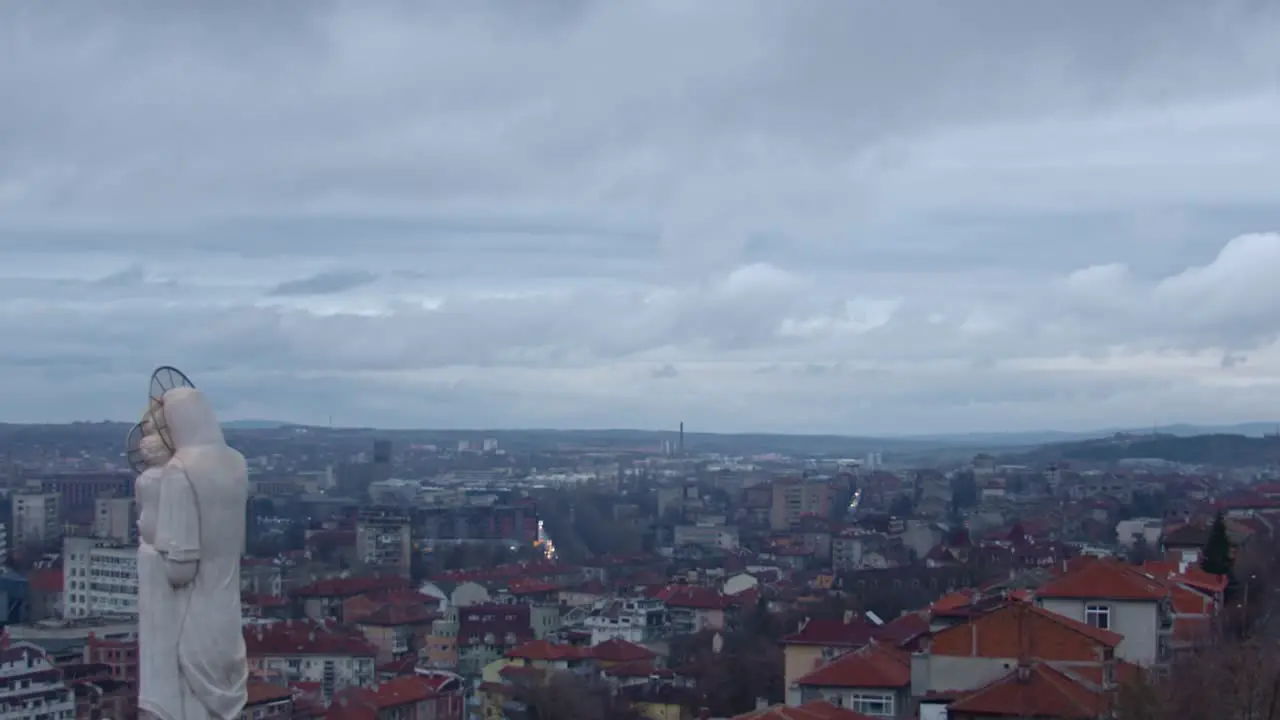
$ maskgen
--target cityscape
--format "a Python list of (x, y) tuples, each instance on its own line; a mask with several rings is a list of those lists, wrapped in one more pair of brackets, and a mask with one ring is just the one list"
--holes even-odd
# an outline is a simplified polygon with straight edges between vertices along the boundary
[[(704, 451), (682, 423), (671, 432), (621, 433), (607, 439), (569, 432), (556, 444), (538, 444), (538, 434), (352, 430), (298, 426), (246, 429), (231, 423), (225, 433), (250, 465), (245, 550), (240, 569), (242, 611), (251, 682), (244, 718), (716, 718), (1085, 717), (1122, 716), (1140, 677), (1152, 693), (1211, 645), (1275, 632), (1271, 613), (1280, 605), (1273, 547), (1280, 524), (1280, 435), (1176, 435), (1137, 431), (1055, 444), (992, 448), (938, 445), (934, 465), (920, 464), (925, 449), (791, 455), (765, 445), (740, 455)], [(10, 460), (4, 475), (6, 643), (34, 658), (12, 677), (33, 679), (9, 707), (108, 718), (136, 716), (138, 506), (124, 452), (125, 423), (84, 423), (70, 426), (0, 426), (0, 449)], [(724, 435), (715, 444), (753, 442)]]
[(993, 0), (235, 0), (167, 2), (6, 0), (0, 13), (0, 720), (1280, 720), (1280, 125), (1280, 2), (1241, 0), (1082, 3)]

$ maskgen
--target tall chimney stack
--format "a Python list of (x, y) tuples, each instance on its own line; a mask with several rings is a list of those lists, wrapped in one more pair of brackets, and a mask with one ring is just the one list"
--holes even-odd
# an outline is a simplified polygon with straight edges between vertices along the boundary
[(679, 432), (678, 445), (677, 447), (679, 456), (684, 454), (684, 424), (682, 420), (679, 424)]

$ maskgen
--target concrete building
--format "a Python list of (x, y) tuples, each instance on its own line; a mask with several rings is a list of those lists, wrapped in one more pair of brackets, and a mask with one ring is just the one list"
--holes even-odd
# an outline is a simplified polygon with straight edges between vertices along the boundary
[(12, 533), (14, 548), (35, 547), (44, 548), (55, 546), (62, 536), (60, 493), (20, 492), (12, 497)]
[(769, 519), (771, 529), (777, 531), (785, 530), (805, 516), (810, 515), (826, 518), (831, 514), (834, 493), (831, 483), (825, 479), (813, 480), (802, 478), (790, 478), (775, 481), (773, 485)]
[(137, 547), (94, 538), (78, 537), (66, 537), (63, 543), (63, 615), (69, 619), (109, 615), (137, 615), (138, 578), (137, 573)]
[(584, 619), (583, 627), (592, 634), (590, 642), (592, 647), (616, 638), (637, 644), (650, 643), (665, 637), (670, 621), (666, 608), (661, 601), (649, 598), (630, 598), (609, 603)]
[(48, 720), (71, 720), (76, 717), (76, 707), (74, 695), (63, 679), (62, 675), (44, 651), (34, 644), (19, 642), (0, 649), (0, 720), (30, 720), (40, 718)]
[(733, 550), (739, 548), (739, 531), (737, 527), (713, 524), (684, 525), (676, 526), (674, 532), (674, 545), (679, 546), (692, 545), (707, 548), (715, 548), (725, 550)]
[(93, 535), (100, 539), (110, 540), (123, 544), (137, 542), (136, 505), (134, 498), (114, 498), (104, 497), (95, 499)]
[(407, 514), (398, 508), (388, 507), (369, 507), (360, 509), (356, 526), (356, 556), (367, 566), (381, 572), (394, 572), (409, 576), (413, 546), (412, 545), (411, 520)]

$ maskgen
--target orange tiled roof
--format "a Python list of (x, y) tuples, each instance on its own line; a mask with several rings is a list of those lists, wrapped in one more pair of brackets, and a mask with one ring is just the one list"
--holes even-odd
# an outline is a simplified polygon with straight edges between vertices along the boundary
[(814, 645), (828, 647), (860, 647), (870, 642), (876, 627), (861, 619), (854, 619), (849, 622), (829, 619), (811, 619), (799, 630), (782, 638), (782, 643), (790, 645)]
[(264, 682), (250, 681), (247, 686), (247, 706), (288, 699), (292, 698), (292, 693), (288, 688)]
[(577, 659), (584, 659), (590, 657), (590, 649), (572, 645), (554, 643), (544, 639), (527, 642), (509, 650), (505, 653), (507, 658), (535, 661), (555, 661)]
[(1169, 579), (1211, 593), (1219, 593), (1224, 592), (1228, 583), (1226, 576), (1216, 575), (1206, 572), (1196, 564), (1190, 564), (1180, 570), (1181, 563), (1163, 560), (1152, 560), (1143, 564), (1143, 570), (1155, 577)]
[(1007, 675), (959, 699), (948, 706), (948, 713), (1021, 717), (1052, 717), (1064, 720), (1091, 719), (1099, 717), (1107, 711), (1108, 704), (1106, 696), (1086, 686), (1076, 679), (1044, 663), (1037, 663), (1028, 667), (1016, 669)]
[(938, 655), (993, 657), (1028, 657), (1034, 659), (1060, 661), (1092, 661), (1097, 645), (1114, 648), (1124, 639), (1122, 635), (1085, 624), (1028, 603), (1011, 602), (1002, 607), (980, 616), (966, 623), (938, 631), (931, 639), (931, 651)]
[(822, 667), (798, 679), (796, 684), (819, 687), (866, 688), (896, 688), (909, 686), (911, 680), (910, 657), (905, 653), (874, 643), (863, 648), (842, 655)]
[(613, 638), (589, 648), (591, 656), (598, 660), (609, 662), (629, 662), (651, 660), (657, 655), (653, 651), (640, 645), (617, 638)]
[(973, 602), (975, 594), (972, 590), (962, 589), (945, 595), (932, 603), (930, 609), (936, 611), (956, 609), (970, 605)]
[(1155, 601), (1168, 596), (1168, 588), (1161, 582), (1134, 566), (1120, 560), (1088, 558), (1082, 559), (1063, 575), (1038, 589), (1035, 596), (1043, 598), (1092, 598), (1122, 600), (1146, 600)]

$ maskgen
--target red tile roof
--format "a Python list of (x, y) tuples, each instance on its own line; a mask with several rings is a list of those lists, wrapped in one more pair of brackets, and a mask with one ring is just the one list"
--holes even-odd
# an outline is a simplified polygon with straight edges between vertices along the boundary
[(669, 607), (712, 610), (729, 608), (732, 604), (732, 600), (715, 589), (697, 586), (683, 585), (669, 585), (652, 594), (655, 598), (660, 600)]
[(383, 712), (422, 702), (431, 698), (461, 691), (455, 682), (454, 687), (442, 686), (436, 678), (412, 675), (398, 677), (377, 685), (373, 688), (348, 687), (336, 694), (333, 704), (325, 717), (331, 720), (363, 720), (367, 718), (376, 718)]
[(930, 633), (930, 622), (924, 612), (913, 612), (905, 614), (878, 628), (874, 632), (875, 638), (880, 641), (888, 643), (898, 647), (902, 647), (914, 640)]
[(807, 622), (796, 632), (782, 638), (783, 645), (811, 645), (827, 647), (862, 647), (871, 641), (877, 627), (861, 619), (854, 619), (849, 622), (826, 619), (812, 619)]
[(1005, 676), (959, 699), (948, 706), (948, 714), (957, 713), (1017, 717), (1052, 717), (1064, 720), (1091, 719), (1104, 715), (1108, 709), (1108, 701), (1105, 695), (1083, 684), (1078, 680), (1044, 663), (1038, 663), (1016, 669)]
[(268, 703), (292, 698), (292, 693), (288, 688), (268, 683), (254, 681), (250, 681), (247, 686), (247, 706)]
[(505, 657), (513, 659), (521, 659), (529, 661), (562, 661), (584, 659), (591, 657), (589, 648), (585, 648), (578, 646), (556, 643), (543, 639), (524, 643), (507, 651)]
[(1036, 596), (1042, 598), (1066, 598), (1158, 601), (1168, 596), (1168, 588), (1161, 582), (1129, 563), (1115, 559), (1081, 558), (1064, 574), (1036, 590)]
[(645, 647), (617, 638), (612, 638), (590, 648), (591, 655), (596, 659), (606, 662), (615, 662), (619, 663), (650, 660), (656, 657), (656, 653)]
[(251, 657), (281, 657), (311, 655), (322, 655), (376, 657), (378, 650), (360, 635), (326, 625), (302, 622), (285, 622), (264, 626), (260, 625), (245, 628), (244, 635), (247, 653)]
[(1158, 560), (1144, 562), (1142, 569), (1147, 573), (1155, 577), (1175, 581), (1211, 593), (1220, 593), (1224, 592), (1228, 583), (1226, 576), (1212, 574), (1205, 572), (1198, 564), (1189, 564), (1184, 567), (1178, 562)]
[(1011, 601), (1004, 606), (965, 623), (938, 631), (930, 640), (931, 650), (935, 655), (1014, 658), (1023, 657), (1042, 660), (1091, 662), (1096, 660), (1096, 648), (1100, 646), (1114, 649), (1123, 639), (1122, 635), (1085, 624), (1027, 603)]
[(820, 668), (798, 679), (796, 684), (817, 687), (864, 688), (900, 688), (909, 686), (911, 681), (910, 656), (900, 651), (875, 643), (842, 655)]

